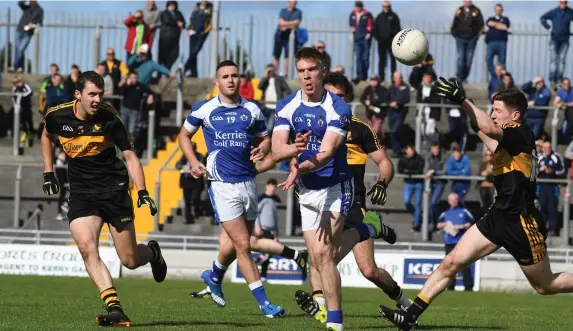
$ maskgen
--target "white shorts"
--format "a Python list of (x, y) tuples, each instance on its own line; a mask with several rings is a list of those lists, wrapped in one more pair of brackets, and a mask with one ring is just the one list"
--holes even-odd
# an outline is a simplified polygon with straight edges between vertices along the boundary
[(326, 211), (337, 212), (346, 216), (351, 208), (354, 196), (354, 189), (353, 178), (333, 186), (318, 190), (311, 190), (301, 187), (299, 191), (299, 199), (301, 215), (302, 231), (313, 231), (318, 229), (322, 213)]
[(258, 213), (258, 200), (255, 179), (249, 181), (234, 183), (229, 183), (218, 181), (208, 181), (208, 192), (214, 211), (216, 221), (219, 223), (232, 220), (240, 216), (244, 216), (247, 221), (255, 221)]

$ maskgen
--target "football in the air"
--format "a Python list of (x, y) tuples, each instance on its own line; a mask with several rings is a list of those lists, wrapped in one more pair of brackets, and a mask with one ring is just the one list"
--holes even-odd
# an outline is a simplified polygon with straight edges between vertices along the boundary
[(392, 42), (392, 53), (398, 61), (406, 65), (413, 66), (420, 64), (424, 61), (429, 51), (429, 43), (424, 33), (416, 29), (408, 28), (399, 32), (394, 38)]

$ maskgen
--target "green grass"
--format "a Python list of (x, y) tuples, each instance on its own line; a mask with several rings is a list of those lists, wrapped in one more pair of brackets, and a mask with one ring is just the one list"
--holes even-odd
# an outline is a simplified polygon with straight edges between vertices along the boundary
[[(135, 328), (141, 330), (267, 330), (280, 331), (325, 330), (322, 325), (299, 310), (294, 301), (294, 292), (299, 287), (289, 286), (266, 285), (267, 293), (272, 301), (286, 308), (286, 315), (279, 319), (268, 319), (263, 317), (246, 285), (226, 283), (224, 287), (227, 303), (226, 308), (218, 308), (208, 299), (193, 299), (187, 294), (192, 290), (203, 289), (202, 283), (197, 281), (169, 280), (159, 285), (148, 279), (123, 278), (115, 282), (122, 303)], [(485, 293), (447, 292), (434, 302), (420, 321), (420, 330), (533, 330), (538, 331), (569, 330), (573, 324), (572, 296), (540, 296), (532, 294)], [(77, 278), (26, 276), (0, 276), (0, 330), (95, 330), (95, 315), (104, 313), (96, 290), (88, 278)], [(381, 304), (392, 305), (391, 301), (378, 289), (366, 289), (344, 288), (343, 293), (344, 318), (346, 330), (397, 330), (387, 322), (380, 319), (377, 308)], [(417, 293), (410, 291), (408, 295), (412, 298)]]

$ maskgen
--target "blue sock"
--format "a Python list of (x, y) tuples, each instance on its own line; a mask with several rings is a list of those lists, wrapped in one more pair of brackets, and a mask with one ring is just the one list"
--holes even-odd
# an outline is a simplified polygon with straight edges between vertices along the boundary
[(343, 321), (342, 312), (341, 310), (328, 310), (327, 315), (327, 323), (331, 323), (342, 324)]
[(249, 288), (251, 289), (253, 295), (259, 304), (261, 306), (262, 306), (269, 302), (268, 297), (267, 297), (261, 280), (259, 280), (251, 284), (249, 284)]
[(360, 223), (356, 225), (355, 228), (358, 232), (360, 236), (360, 241), (364, 241), (370, 239), (371, 237), (369, 226), (363, 223)]
[(227, 270), (228, 266), (220, 264), (216, 259), (213, 263), (209, 278), (212, 283), (216, 285), (220, 285), (222, 282), (225, 274)]

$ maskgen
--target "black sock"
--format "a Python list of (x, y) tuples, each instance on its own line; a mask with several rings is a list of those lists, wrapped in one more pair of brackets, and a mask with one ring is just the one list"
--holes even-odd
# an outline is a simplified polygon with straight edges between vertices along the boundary
[(153, 257), (152, 256), (152, 261), (154, 262), (158, 262), (160, 257), (159, 254), (159, 252), (156, 246), (154, 245), (149, 245), (146, 247), (149, 247), (151, 249)]
[(101, 299), (104, 303), (108, 312), (111, 312), (115, 310), (118, 310), (123, 312), (123, 309), (120, 303), (115, 287), (110, 287), (100, 293), (100, 297)]
[(431, 301), (420, 294), (419, 294), (414, 301), (412, 305), (408, 308), (407, 312), (407, 316), (410, 321), (416, 321), (419, 317), (428, 307)]
[(389, 291), (383, 290), (384, 292), (390, 299), (395, 300), (399, 299), (402, 295), (402, 290), (398, 284), (397, 284), (394, 280), (392, 289)]
[(287, 246), (284, 246), (284, 248), (280, 255), (281, 256), (289, 259), (293, 259), (294, 261), (295, 257), (296, 251), (292, 249)]

